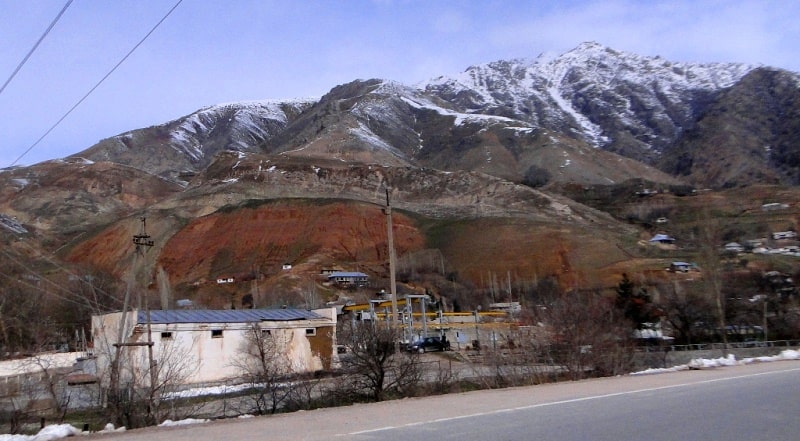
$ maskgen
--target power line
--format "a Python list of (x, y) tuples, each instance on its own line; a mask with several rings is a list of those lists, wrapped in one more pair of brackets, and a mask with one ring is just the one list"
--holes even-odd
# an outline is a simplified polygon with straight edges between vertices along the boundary
[(0, 89), (0, 95), (4, 91), (7, 86), (21, 69), (40, 44), (49, 33), (70, 5), (73, 0), (68, 0), (67, 2), (58, 14), (38, 40), (34, 45), (29, 51)]
[[(81, 306), (86, 306), (89, 304), (86, 298), (78, 294), (71, 291), (39, 274), (38, 275), (41, 280), (54, 286), (57, 290), (78, 298), (81, 300), (77, 300), (59, 294), (55, 291), (48, 291), (49, 294), (64, 301)], [(10, 280), (35, 289), (41, 289), (28, 282), (14, 278), (14, 277), (0, 270), (0, 276), (4, 277)], [(25, 269), (25, 265), (3, 250), (0, 251), (4, 256)], [(99, 291), (107, 295), (109, 294)]]
[(10, 166), (14, 166), (46, 137), (86, 99), (125, 61), (129, 58), (132, 54), (169, 16), (180, 4), (184, 0), (178, 0), (174, 6), (164, 15), (142, 39), (103, 77), (75, 104), (39, 138), (12, 162)]
[[(20, 240), (18, 244), (23, 245), (31, 251), (39, 254), (41, 258), (60, 270), (84, 284), (88, 285), (94, 292), (98, 293), (115, 302), (120, 303), (120, 299), (106, 291), (96, 286), (84, 277), (63, 266), (45, 254), (33, 247), (24, 240)], [(52, 281), (43, 275), (33, 270), (19, 261), (4, 250), (0, 250), (1, 253), (11, 260), (27, 270), (28, 272), (36, 275), (41, 279), (55, 286), (60, 290), (69, 293), (79, 298), (84, 298), (81, 294), (72, 292)]]

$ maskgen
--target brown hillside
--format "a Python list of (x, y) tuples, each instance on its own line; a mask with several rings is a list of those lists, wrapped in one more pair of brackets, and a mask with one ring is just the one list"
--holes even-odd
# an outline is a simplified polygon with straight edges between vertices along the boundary
[[(165, 269), (174, 285), (203, 279), (229, 276), (251, 272), (255, 269), (267, 275), (278, 271), (283, 263), (298, 263), (318, 254), (329, 256), (332, 262), (346, 262), (350, 265), (360, 265), (369, 268), (382, 265), (387, 260), (386, 218), (378, 207), (352, 203), (275, 202), (259, 206), (217, 213), (194, 220), (168, 240), (158, 259), (158, 265)], [(398, 213), (393, 215), (395, 248), (400, 253), (423, 247), (424, 238), (408, 218)]]
[(458, 269), (461, 276), (486, 287), (491, 273), (504, 280), (510, 275), (514, 282), (532, 284), (545, 277), (556, 277), (564, 289), (606, 287), (613, 282), (617, 275), (607, 274), (609, 265), (631, 258), (623, 249), (615, 244), (625, 241), (620, 237), (609, 237), (608, 232), (585, 230), (567, 225), (537, 223), (520, 219), (486, 219), (443, 225), (435, 246), (440, 247), (452, 266)]

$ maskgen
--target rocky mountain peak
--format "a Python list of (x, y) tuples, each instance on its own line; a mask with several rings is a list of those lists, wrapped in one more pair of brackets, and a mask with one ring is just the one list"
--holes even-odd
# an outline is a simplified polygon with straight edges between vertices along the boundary
[[(333, 158), (347, 162), (476, 170), (519, 182), (531, 166), (545, 167), (553, 177), (566, 181), (589, 175), (600, 178), (613, 168), (587, 173), (566, 173), (563, 164), (574, 164), (571, 160), (542, 159), (544, 145), (559, 145), (561, 157), (569, 157), (567, 150), (588, 152), (587, 148), (610, 152), (649, 165), (663, 164), (687, 131), (692, 130), (721, 97), (723, 92), (739, 83), (755, 66), (738, 63), (687, 63), (619, 51), (595, 42), (585, 42), (562, 54), (543, 54), (534, 59), (518, 58), (471, 66), (458, 75), (443, 76), (412, 86), (385, 79), (356, 80), (334, 87), (320, 99), (246, 102), (210, 106), (185, 117), (154, 127), (132, 131), (104, 141), (79, 155), (91, 159), (118, 162), (174, 179), (182, 172), (196, 173), (209, 165), (216, 154), (226, 151), (285, 155), (312, 158)], [(615, 182), (626, 177), (615, 173), (605, 179)], [(607, 160), (588, 161), (596, 165)]]

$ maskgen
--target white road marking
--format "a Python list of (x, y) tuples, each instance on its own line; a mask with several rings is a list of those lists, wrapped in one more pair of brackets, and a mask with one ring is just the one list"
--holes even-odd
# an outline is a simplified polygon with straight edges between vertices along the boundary
[(800, 371), (800, 367), (791, 369), (743, 375), (714, 379), (703, 380), (664, 386), (591, 396), (529, 405), (510, 408), (506, 408), (466, 415), (421, 421), (409, 423), (398, 426), (388, 426), (336, 435), (337, 437), (344, 436), (351, 436), (372, 433), (422, 425), (453, 421), (497, 414), (573, 403), (635, 394), (697, 385), (769, 375), (798, 371)]

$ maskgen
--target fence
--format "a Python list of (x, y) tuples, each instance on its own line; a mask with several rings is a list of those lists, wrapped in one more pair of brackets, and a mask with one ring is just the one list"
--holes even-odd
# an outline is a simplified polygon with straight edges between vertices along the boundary
[(644, 346), (637, 348), (638, 351), (645, 352), (660, 352), (664, 351), (671, 352), (696, 351), (735, 349), (764, 348), (783, 348), (800, 347), (800, 340), (775, 340), (773, 341), (753, 341), (721, 343), (705, 343), (682, 345), (656, 345)]

